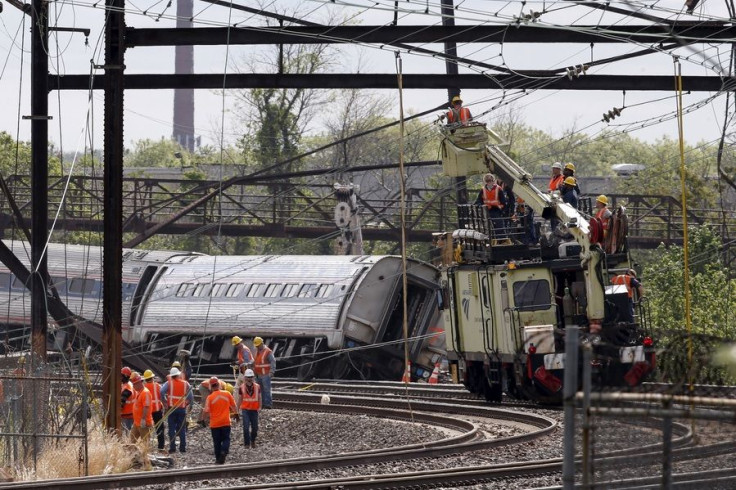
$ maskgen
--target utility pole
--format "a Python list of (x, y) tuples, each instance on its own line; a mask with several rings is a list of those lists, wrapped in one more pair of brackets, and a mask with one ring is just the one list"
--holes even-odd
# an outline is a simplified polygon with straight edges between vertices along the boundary
[[(459, 75), (457, 62), (453, 60), (457, 58), (457, 50), (455, 41), (448, 41), (444, 43), (444, 52), (447, 57), (445, 58), (446, 70), (446, 75)], [(442, 26), (455, 27), (454, 12), (454, 0), (441, 0)], [(467, 204), (468, 198), (465, 176), (459, 176), (455, 178), (456, 199), (458, 204)], [(448, 104), (451, 108), (452, 97), (460, 95), (460, 89), (456, 86), (450, 86), (448, 89)]]
[(48, 233), (48, 66), (48, 0), (33, 0), (31, 8), (32, 29), (31, 62), (31, 115), (23, 118), (31, 120), (31, 143), (32, 161), (31, 206), (32, 210), (31, 225), (31, 320), (32, 368), (38, 362), (46, 362), (46, 345), (47, 327), (46, 296), (47, 260), (44, 252)]
[(105, 27), (104, 128), (104, 174), (103, 281), (103, 401), (106, 412), (105, 424), (108, 430), (120, 431), (120, 381), (122, 341), (121, 321), (122, 311), (122, 212), (123, 155), (124, 51), (125, 18), (124, 13), (125, 0), (106, 0), (107, 20)]

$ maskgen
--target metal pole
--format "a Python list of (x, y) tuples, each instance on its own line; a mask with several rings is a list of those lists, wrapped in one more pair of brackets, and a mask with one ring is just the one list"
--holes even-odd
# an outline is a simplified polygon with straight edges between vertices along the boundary
[(84, 449), (84, 476), (89, 476), (89, 452), (88, 429), (87, 420), (88, 422), (89, 404), (89, 395), (87, 391), (87, 381), (85, 376), (81, 382), (82, 386), (83, 401), (82, 410), (82, 434), (84, 437), (83, 441)]
[[(452, 59), (457, 57), (457, 43), (453, 41), (448, 41), (444, 43), (444, 53), (449, 56), (445, 60), (447, 75), (457, 76), (459, 74), (457, 62)], [(455, 27), (454, 10), (454, 0), (441, 0), (442, 26)], [(466, 176), (460, 176), (455, 178), (456, 198), (458, 204), (466, 204), (468, 201), (466, 182)], [(461, 92), (458, 86), (448, 87), (448, 102), (450, 102), (454, 96), (458, 96)]]
[(32, 370), (37, 361), (44, 362), (46, 358), (46, 336), (47, 332), (46, 295), (44, 281), (47, 276), (47, 263), (44, 252), (48, 231), (48, 60), (48, 4), (46, 0), (33, 0), (31, 12), (32, 24), (32, 34), (31, 57), (32, 61), (31, 78), (31, 115), (26, 118), (31, 120), (31, 142), (32, 164), (31, 205), (32, 209), (31, 226), (31, 287), (32, 291), (31, 303), (32, 353), (30, 366)]
[(122, 217), (123, 143), (124, 38), (125, 31), (124, 0), (105, 0), (108, 19), (105, 28), (104, 135), (104, 194), (103, 283), (103, 400), (106, 410), (106, 426), (108, 430), (114, 430), (120, 433), (120, 397), (119, 380), (121, 367), (121, 356), (122, 340), (121, 327), (122, 305)]
[[(672, 487), (672, 443), (673, 427), (672, 418), (666, 414), (662, 420), (663, 445), (662, 476), (662, 488), (668, 489)], [(663, 407), (668, 410), (671, 406), (671, 402), (663, 402)]]
[(582, 348), (583, 358), (583, 414), (582, 437), (583, 465), (583, 488), (590, 488), (593, 476), (591, 464), (592, 464), (592, 451), (590, 433), (591, 424), (590, 423), (590, 397), (592, 386), (592, 370), (591, 366), (592, 348), (590, 343), (585, 343)]
[(567, 325), (565, 339), (565, 367), (563, 392), (564, 414), (563, 488), (568, 489), (574, 489), (575, 481), (575, 396), (577, 391), (578, 347), (579, 326)]

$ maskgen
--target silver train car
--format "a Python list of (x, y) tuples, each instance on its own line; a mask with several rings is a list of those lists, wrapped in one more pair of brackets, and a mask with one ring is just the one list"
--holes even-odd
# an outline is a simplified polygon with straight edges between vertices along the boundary
[[(203, 365), (212, 371), (227, 371), (235, 355), (230, 339), (235, 334), (247, 339), (262, 336), (278, 358), (279, 374), (292, 374), (304, 379), (319, 377), (332, 378), (401, 379), (404, 359), (401, 259), (394, 256), (209, 256), (186, 252), (125, 250), (123, 260), (123, 338), (142, 352), (171, 361), (181, 349), (189, 350), (193, 366)], [(413, 379), (428, 378), (434, 365), (444, 356), (444, 334), (437, 306), (438, 272), (432, 265), (409, 259), (407, 267), (408, 292), (407, 297), (409, 348)], [(101, 322), (101, 248), (75, 245), (49, 244), (49, 274), (61, 297), (73, 312), (91, 320)], [(30, 293), (0, 264), (0, 324), (4, 325), (9, 339), (22, 338), (30, 316)], [(27, 266), (27, 243), (6, 242)], [(66, 333), (53, 327), (55, 347), (62, 348), (69, 343)]]

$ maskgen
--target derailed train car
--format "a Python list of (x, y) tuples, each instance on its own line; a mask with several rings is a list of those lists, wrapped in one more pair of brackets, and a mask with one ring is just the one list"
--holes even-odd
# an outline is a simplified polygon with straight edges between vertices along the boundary
[[(246, 338), (258, 335), (264, 338), (279, 359), (279, 368), (290, 368), (301, 378), (318, 377), (384, 379), (400, 379), (404, 364), (401, 259), (393, 256), (208, 256), (185, 252), (125, 250), (123, 260), (123, 338), (144, 352), (169, 360), (184, 348), (190, 352), (192, 363), (217, 370), (228, 370), (235, 353), (229, 339), (235, 334)], [(437, 308), (438, 272), (432, 265), (409, 259), (407, 269), (408, 291), (407, 297), (410, 358), (415, 379), (428, 378), (434, 365), (444, 353), (444, 337)], [(94, 321), (101, 321), (101, 250), (97, 247), (51, 244), (48, 251), (50, 277), (59, 294), (74, 313)], [(0, 267), (0, 322), (5, 325), (9, 339), (22, 338), (30, 316), (29, 292), (4, 267)], [(57, 330), (53, 341), (58, 349), (71, 342), (65, 331)], [(20, 242), (6, 242), (22, 258), (27, 245)]]

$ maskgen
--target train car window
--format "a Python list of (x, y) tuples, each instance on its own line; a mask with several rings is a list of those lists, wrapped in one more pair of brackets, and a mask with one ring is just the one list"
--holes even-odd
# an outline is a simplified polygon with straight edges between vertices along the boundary
[(550, 300), (551, 296), (549, 282), (546, 280), (532, 280), (528, 281), (518, 281), (513, 284), (514, 300), (515, 306), (522, 311), (547, 310), (551, 307)]
[(0, 273), (0, 289), (9, 289), (11, 285), (11, 274), (9, 273)]
[(194, 290), (193, 295), (193, 296), (197, 297), (206, 296), (209, 291), (209, 284), (197, 284)]
[(246, 295), (246, 297), (252, 298), (262, 296), (262, 292), (265, 287), (265, 284), (261, 283), (255, 283), (250, 286), (250, 287)]
[(195, 286), (195, 284), (191, 283), (182, 283), (179, 287), (176, 293), (176, 296), (179, 297), (191, 296), (194, 290)]
[(68, 292), (76, 294), (89, 294), (93, 291), (95, 284), (95, 280), (79, 278), (74, 278), (69, 282)]
[(12, 289), (25, 289), (25, 285), (18, 277), (14, 277), (14, 279), (11, 286)]
[(310, 284), (303, 284), (297, 296), (301, 298), (308, 297), (314, 297), (316, 292), (318, 291), (318, 285), (309, 283)]
[(299, 285), (297, 284), (286, 284), (283, 289), (281, 293), (282, 298), (283, 297), (292, 297), (296, 296), (299, 290)]
[(318, 291), (316, 295), (316, 297), (322, 298), (326, 298), (327, 297), (331, 294), (334, 287), (333, 285), (329, 284), (323, 284), (319, 286)]
[(278, 296), (282, 286), (281, 284), (268, 284), (265, 291), (264, 296), (267, 297), (276, 297)]
[(227, 290), (226, 295), (228, 297), (234, 297), (239, 296), (241, 292), (242, 292), (245, 285), (242, 283), (233, 283), (235, 284), (230, 284)]
[(66, 278), (62, 277), (51, 277), (51, 281), (53, 285), (57, 290), (57, 291), (64, 290), (64, 289), (66, 285)]
[(212, 288), (211, 293), (210, 291), (210, 296), (215, 297), (222, 297), (225, 292), (227, 288), (227, 284), (223, 283), (215, 283)]

